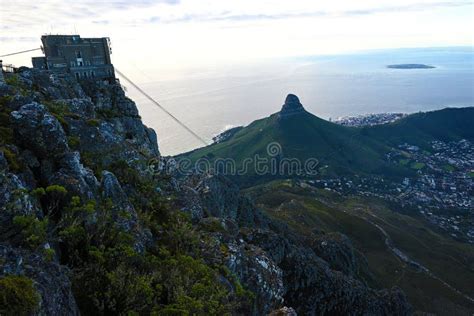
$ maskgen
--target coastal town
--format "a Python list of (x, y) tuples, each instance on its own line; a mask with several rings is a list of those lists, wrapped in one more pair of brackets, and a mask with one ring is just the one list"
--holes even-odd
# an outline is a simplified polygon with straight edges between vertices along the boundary
[(371, 126), (385, 124), (394, 122), (402, 118), (407, 116), (409, 114), (401, 113), (379, 113), (375, 114), (368, 114), (356, 116), (350, 116), (340, 117), (332, 121), (334, 123), (345, 126), (354, 127)]
[(438, 141), (431, 142), (431, 150), (423, 150), (416, 146), (408, 144), (401, 144), (399, 148), (387, 153), (386, 158), (389, 163), (408, 167), (414, 171), (414, 177), (405, 177), (400, 181), (391, 181), (379, 176), (366, 177), (318, 179), (306, 181), (310, 185), (343, 194), (352, 194), (370, 197), (376, 197), (395, 203), (405, 209), (415, 210), (418, 215), (456, 239), (474, 243), (474, 144), (464, 139), (459, 141), (446, 142)]

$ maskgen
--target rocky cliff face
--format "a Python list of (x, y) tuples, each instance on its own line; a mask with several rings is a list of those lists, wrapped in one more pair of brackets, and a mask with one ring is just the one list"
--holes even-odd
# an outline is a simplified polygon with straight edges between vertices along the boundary
[[(365, 258), (355, 250), (347, 237), (338, 233), (320, 234), (309, 240), (304, 239), (290, 232), (284, 224), (271, 221), (255, 207), (251, 200), (242, 196), (234, 183), (219, 175), (196, 175), (192, 177), (178, 178), (177, 191), (184, 206), (182, 210), (191, 214), (195, 222), (211, 232), (217, 238), (219, 246), (227, 248), (224, 257), (219, 259), (257, 296), (258, 314), (265, 314), (280, 306), (289, 305), (302, 315), (339, 314), (361, 315), (365, 314), (388, 315), (411, 315), (411, 307), (402, 291), (397, 288), (386, 290), (375, 290), (368, 287), (364, 278), (359, 275), (359, 271), (369, 271)], [(215, 257), (209, 250), (208, 263), (214, 263)], [(190, 204), (193, 208), (187, 209)]]
[[(124, 231), (132, 232), (136, 239), (135, 244), (138, 249), (144, 249), (146, 236), (138, 221), (136, 212), (115, 175), (103, 169), (118, 161), (123, 161), (142, 173), (146, 171), (148, 159), (159, 155), (155, 132), (142, 124), (135, 104), (125, 96), (119, 84), (102, 82), (91, 82), (80, 84), (72, 78), (59, 78), (44, 72), (23, 68), (18, 75), (7, 78), (7, 84), (0, 85), (0, 92), (3, 120), (0, 159), (0, 219), (1, 223), (0, 234), (2, 245), (1, 274), (24, 274), (33, 280), (41, 296), (38, 314), (78, 314), (66, 266), (59, 265), (60, 255), (49, 261), (44, 258), (44, 250), (49, 248), (56, 236), (49, 236), (33, 248), (23, 245), (15, 240), (19, 232), (14, 221), (29, 216), (39, 221), (48, 218), (58, 218), (60, 214), (50, 214), (60, 209), (50, 205), (46, 205), (31, 192), (39, 188), (63, 188), (67, 194), (85, 200), (109, 199), (113, 201), (112, 216), (118, 227)], [(48, 228), (44, 234), (52, 235), (55, 228)]]
[(283, 119), (286, 117), (295, 115), (306, 112), (305, 111), (305, 110), (299, 99), (296, 95), (292, 94), (289, 94), (286, 98), (281, 110), (278, 114), (279, 119)]
[[(115, 83), (88, 81), (78, 82), (72, 77), (61, 77), (23, 67), (18, 74), (6, 78), (7, 84), (0, 84), (1, 125), (0, 146), (0, 276), (23, 275), (31, 279), (39, 298), (27, 313), (53, 315), (75, 315), (80, 313), (175, 312), (186, 310), (194, 313), (219, 314), (223, 313), (265, 315), (276, 309), (275, 314), (368, 314), (405, 315), (411, 312), (410, 306), (399, 289), (377, 290), (369, 288), (356, 272), (364, 263), (355, 253), (349, 240), (341, 235), (314, 236), (312, 240), (304, 240), (288, 232), (283, 224), (271, 222), (231, 181), (221, 176), (205, 175), (180, 176), (175, 174), (157, 175), (148, 167), (150, 160), (160, 156), (155, 132), (143, 125), (134, 102), (126, 97), (120, 85)], [(282, 112), (292, 115), (304, 111), (298, 100), (289, 96)]]

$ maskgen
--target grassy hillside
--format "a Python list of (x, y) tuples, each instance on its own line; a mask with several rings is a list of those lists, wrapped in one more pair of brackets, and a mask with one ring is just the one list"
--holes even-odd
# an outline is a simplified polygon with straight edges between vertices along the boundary
[[(257, 155), (262, 158), (285, 159), (297, 158), (302, 166), (308, 158), (318, 159), (318, 174), (322, 176), (342, 176), (375, 174), (388, 178), (410, 176), (415, 171), (407, 166), (395, 166), (386, 162), (384, 154), (400, 144), (407, 143), (427, 148), (433, 140), (449, 141), (463, 139), (474, 140), (474, 129), (471, 125), (474, 120), (474, 107), (469, 108), (451, 108), (430, 112), (413, 114), (393, 123), (369, 127), (357, 128), (344, 127), (321, 119), (304, 110), (282, 118), (280, 112), (263, 119), (258, 120), (243, 128), (225, 141), (192, 151), (182, 155), (194, 161), (204, 158), (212, 162), (219, 158), (234, 159), (237, 170), (241, 170), (245, 160), (252, 159)], [(237, 179), (242, 183), (260, 183), (276, 178), (276, 174), (256, 177), (254, 164), (250, 164), (248, 170)], [(281, 147), (281, 151), (277, 157), (270, 156), (267, 150), (267, 145), (277, 142)], [(281, 172), (277, 174), (282, 178), (289, 177)]]
[[(319, 171), (325, 175), (340, 174), (365, 174), (382, 173), (395, 175), (412, 172), (411, 171), (389, 165), (384, 161), (384, 155), (390, 148), (382, 142), (364, 135), (360, 129), (344, 127), (321, 119), (307, 112), (306, 112), (283, 119), (279, 119), (278, 113), (267, 118), (255, 121), (237, 133), (227, 141), (196, 150), (184, 155), (195, 161), (203, 157), (212, 160), (218, 158), (231, 158), (236, 161), (237, 167), (241, 167), (245, 158), (252, 158), (256, 155), (263, 157), (272, 158), (267, 152), (267, 145), (276, 142), (281, 146), (281, 154), (278, 158), (297, 158), (303, 164), (308, 158), (316, 158), (319, 162)], [(249, 168), (248, 177), (254, 175), (254, 170)]]
[(462, 139), (474, 140), (474, 107), (469, 107), (465, 108), (447, 108), (442, 110), (413, 114), (395, 122), (390, 124), (375, 126), (363, 129), (363, 133), (371, 138), (388, 143), (393, 144), (407, 143), (423, 147), (427, 147), (430, 141), (437, 140), (446, 141), (450, 141)]
[[(404, 215), (394, 211), (382, 201), (359, 198), (347, 198), (327, 191), (303, 188), (290, 181), (275, 181), (270, 183), (247, 189), (247, 193), (254, 197), (259, 206), (273, 219), (284, 222), (296, 233), (309, 236), (313, 233), (338, 231), (347, 235), (352, 241), (355, 247), (366, 256), (370, 271), (374, 276), (375, 282), (370, 286), (389, 287), (396, 285), (402, 288), (415, 308), (419, 311), (441, 314), (453, 313), (459, 315), (468, 314), (474, 310), (473, 303), (441, 282), (437, 277), (469, 296), (474, 296), (472, 285), (474, 281), (474, 247), (453, 240), (433, 230), (429, 224), (420, 219)], [(436, 277), (431, 276), (402, 261), (390, 251), (385, 242), (385, 237), (374, 224), (379, 225), (388, 233), (395, 246), (411, 258), (429, 269)]]

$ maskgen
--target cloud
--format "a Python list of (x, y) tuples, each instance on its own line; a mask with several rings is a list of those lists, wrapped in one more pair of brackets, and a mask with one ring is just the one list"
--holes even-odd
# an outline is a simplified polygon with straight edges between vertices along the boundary
[(3, 25), (0, 29), (6, 29), (6, 26), (26, 31), (31, 28), (52, 29), (69, 27), (86, 22), (96, 25), (131, 26), (138, 26), (146, 24), (167, 24), (193, 22), (249, 22), (321, 17), (352, 17), (401, 12), (419, 11), (466, 6), (472, 6), (473, 2), (464, 0), (452, 1), (420, 0), (416, 2), (409, 0), (402, 0), (396, 5), (392, 5), (387, 1), (362, 1), (357, 3), (340, 1), (335, 1), (338, 5), (332, 5), (328, 3), (317, 3), (307, 0), (296, 1), (291, 3), (285, 1), (271, 0), (261, 0), (257, 3), (245, 0), (226, 1), (222, 0), (199, 0), (199, 3), (194, 0), (78, 0), (65, 3), (64, 0), (45, 0), (40, 2), (31, 0), (17, 0), (3, 2), (0, 17)]
[(322, 10), (295, 12), (285, 13), (287, 12), (267, 13), (259, 12), (248, 14), (237, 14), (232, 11), (228, 11), (213, 13), (186, 13), (179, 16), (154, 16), (143, 21), (150, 23), (170, 23), (195, 22), (218, 22), (222, 21), (235, 22), (277, 20), (296, 18), (327, 17), (346, 17), (387, 13), (422, 11), (443, 8), (451, 8), (474, 5), (471, 1), (445, 1), (443, 2), (414, 3), (403, 5), (371, 7), (362, 9), (342, 10)]
[[(34, 47), (26, 40), (35, 38), (35, 45), (40, 45), (40, 35), (48, 33), (80, 34), (85, 37), (108, 36), (113, 39), (115, 53), (114, 58), (127, 60), (141, 54), (144, 62), (168, 64), (192, 63), (196, 60), (217, 60), (277, 56), (334, 52), (370, 48), (423, 45), (465, 45), (472, 37), (472, 0), (337, 0), (325, 1), (303, 0), (86, 0), (65, 1), (61, 0), (4, 0), (0, 12), (0, 31), (1, 50), (7, 52)], [(160, 52), (160, 58), (151, 61), (152, 52)]]
[(96, 20), (92, 21), (92, 23), (102, 25), (106, 25), (110, 24), (110, 21), (106, 20)]
[(421, 11), (439, 8), (447, 8), (467, 6), (472, 6), (473, 4), (472, 2), (456, 1), (452, 1), (450, 2), (444, 2), (422, 3), (417, 3), (401, 6), (390, 6), (374, 8), (359, 10), (350, 10), (342, 12), (345, 15), (367, 15), (381, 13), (404, 12), (417, 11)]
[(0, 36), (0, 42), (33, 42), (37, 40), (37, 38), (35, 37), (18, 37), (4, 36)]
[[(126, 10), (132, 8), (149, 7), (162, 3), (160, 4), (176, 5), (180, 3), (180, 0), (116, 0), (102, 1), (86, 0), (75, 2), (84, 7), (92, 7), (96, 10)], [(62, 3), (62, 0), (57, 2)]]
[[(141, 9), (154, 6), (159, 4), (172, 6), (180, 4), (180, 0), (107, 0), (103, 1), (99, 0), (82, 0), (65, 2), (64, 0), (48, 0), (39, 2), (30, 0), (2, 1), (2, 8), (0, 12), (0, 19), (3, 25), (7, 25), (11, 28), (28, 28), (39, 25), (55, 25), (59, 26), (68, 23), (82, 22), (82, 19), (98, 18), (115, 12), (128, 11), (132, 9)], [(107, 24), (106, 19), (97, 19), (90, 22), (96, 24)]]

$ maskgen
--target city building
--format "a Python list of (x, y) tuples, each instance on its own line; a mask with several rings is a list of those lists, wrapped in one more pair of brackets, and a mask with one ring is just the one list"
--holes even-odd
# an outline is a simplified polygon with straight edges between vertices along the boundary
[(72, 74), (78, 79), (92, 78), (103, 79), (115, 79), (114, 67), (111, 62), (110, 54), (111, 54), (110, 42), (109, 38), (82, 38), (78, 35), (45, 35), (41, 37), (42, 44), (42, 49), (45, 55), (44, 57), (32, 57), (32, 63), (34, 68), (47, 70), (57, 73), (68, 73)]

